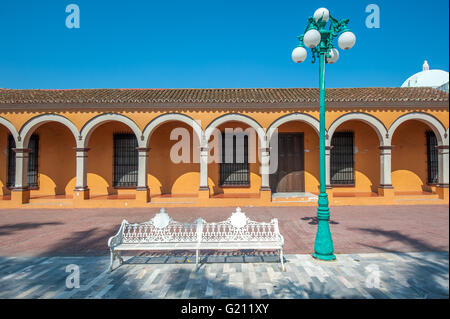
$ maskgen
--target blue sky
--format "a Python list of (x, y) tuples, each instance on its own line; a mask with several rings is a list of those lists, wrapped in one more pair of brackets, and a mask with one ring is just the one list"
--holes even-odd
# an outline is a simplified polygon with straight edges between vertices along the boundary
[[(337, 64), (327, 66), (326, 87), (400, 86), (407, 77), (421, 70), (424, 59), (428, 59), (431, 68), (448, 70), (449, 56), (449, 0), (399, 0), (283, 1), (245, 0), (171, 1), (131, 0), (127, 1), (85, 0), (13, 0), (0, 2), (0, 88), (32, 88), (53, 89), (88, 88), (206, 88), (255, 87), (318, 87), (318, 64), (312, 64), (310, 53), (306, 62), (299, 64), (292, 63), (291, 50), (297, 45), (297, 36), (304, 31), (306, 20), (319, 7), (327, 7), (335, 18), (349, 18), (351, 28), (358, 38), (353, 50), (342, 52)], [(66, 16), (65, 7), (72, 3), (79, 5), (81, 16), (81, 29), (68, 29), (65, 25)], [(368, 29), (365, 25), (367, 14), (364, 9), (372, 2), (380, 7), (381, 24), (379, 29)]]

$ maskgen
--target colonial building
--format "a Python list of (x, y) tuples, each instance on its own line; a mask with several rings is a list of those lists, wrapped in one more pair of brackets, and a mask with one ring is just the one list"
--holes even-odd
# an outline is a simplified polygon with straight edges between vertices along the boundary
[[(316, 205), (319, 183), (319, 126), (318, 89), (288, 88), (284, 89), (92, 89), (70, 90), (22, 90), (0, 89), (0, 208), (87, 207), (235, 206)], [(327, 186), (331, 205), (438, 204), (448, 204), (449, 94), (441, 90), (419, 87), (397, 88), (354, 88), (326, 89), (327, 165)], [(221, 149), (209, 147), (216, 131), (225, 132), (226, 128), (253, 128), (257, 138), (244, 137), (244, 146), (258, 155), (254, 161), (249, 160), (250, 152), (244, 152), (243, 161), (237, 161), (235, 156), (225, 163), (211, 162), (210, 157), (220, 158)], [(190, 151), (187, 155), (190, 160), (178, 162), (171, 160), (175, 146), (183, 136), (182, 132), (188, 132)], [(271, 173), (267, 168), (274, 159), (278, 161), (277, 169)], [(239, 147), (235, 139), (227, 146), (235, 150)], [(278, 142), (274, 153), (274, 139)]]

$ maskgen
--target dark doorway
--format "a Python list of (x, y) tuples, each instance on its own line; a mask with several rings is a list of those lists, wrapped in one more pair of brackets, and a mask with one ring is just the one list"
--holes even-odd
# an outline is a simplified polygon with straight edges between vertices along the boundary
[(278, 168), (276, 173), (270, 175), (271, 180), (270, 181), (271, 188), (273, 193), (288, 192), (305, 192), (304, 163), (304, 133), (278, 133)]

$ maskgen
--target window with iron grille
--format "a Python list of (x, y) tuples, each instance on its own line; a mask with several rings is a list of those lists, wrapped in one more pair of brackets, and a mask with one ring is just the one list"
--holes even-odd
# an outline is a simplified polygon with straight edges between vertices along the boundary
[[(27, 176), (28, 186), (32, 188), (38, 188), (38, 164), (39, 142), (39, 137), (37, 134), (33, 134), (30, 138), (28, 148), (31, 150), (28, 154), (28, 172)], [(15, 169), (16, 165), (15, 158), (15, 153), (13, 149), (15, 148), (15, 142), (13, 136), (9, 134), (8, 139), (8, 174), (7, 187), (14, 187), (15, 183)]]
[(249, 173), (248, 150), (248, 135), (240, 134), (229, 134), (229, 143), (226, 143), (226, 134), (222, 134), (222, 150), (220, 168), (220, 186), (246, 186), (250, 185)]
[(437, 139), (433, 131), (427, 131), (426, 133), (427, 149), (427, 163), (428, 179), (428, 183), (431, 184), (437, 184), (439, 180), (438, 165), (438, 151), (436, 147), (438, 146), (437, 141)]
[(138, 171), (138, 161), (137, 140), (135, 134), (123, 133), (116, 133), (113, 135), (114, 139), (114, 154), (113, 183), (114, 187), (137, 187)]
[(354, 136), (353, 132), (334, 132), (331, 143), (330, 174), (330, 180), (331, 184), (338, 185), (354, 185)]

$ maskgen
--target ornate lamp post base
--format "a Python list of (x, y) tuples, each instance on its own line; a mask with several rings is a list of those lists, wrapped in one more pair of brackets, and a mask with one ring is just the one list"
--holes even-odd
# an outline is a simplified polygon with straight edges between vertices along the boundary
[(334, 254), (328, 255), (323, 255), (315, 253), (312, 254), (312, 255), (314, 258), (326, 261), (332, 261), (336, 259), (336, 256)]
[(318, 227), (315, 240), (314, 250), (315, 252), (311, 255), (315, 258), (328, 261), (337, 259), (333, 253), (334, 249), (332, 238), (329, 226), (330, 213), (328, 205), (328, 197), (326, 193), (320, 193), (319, 196), (317, 216), (318, 220)]

